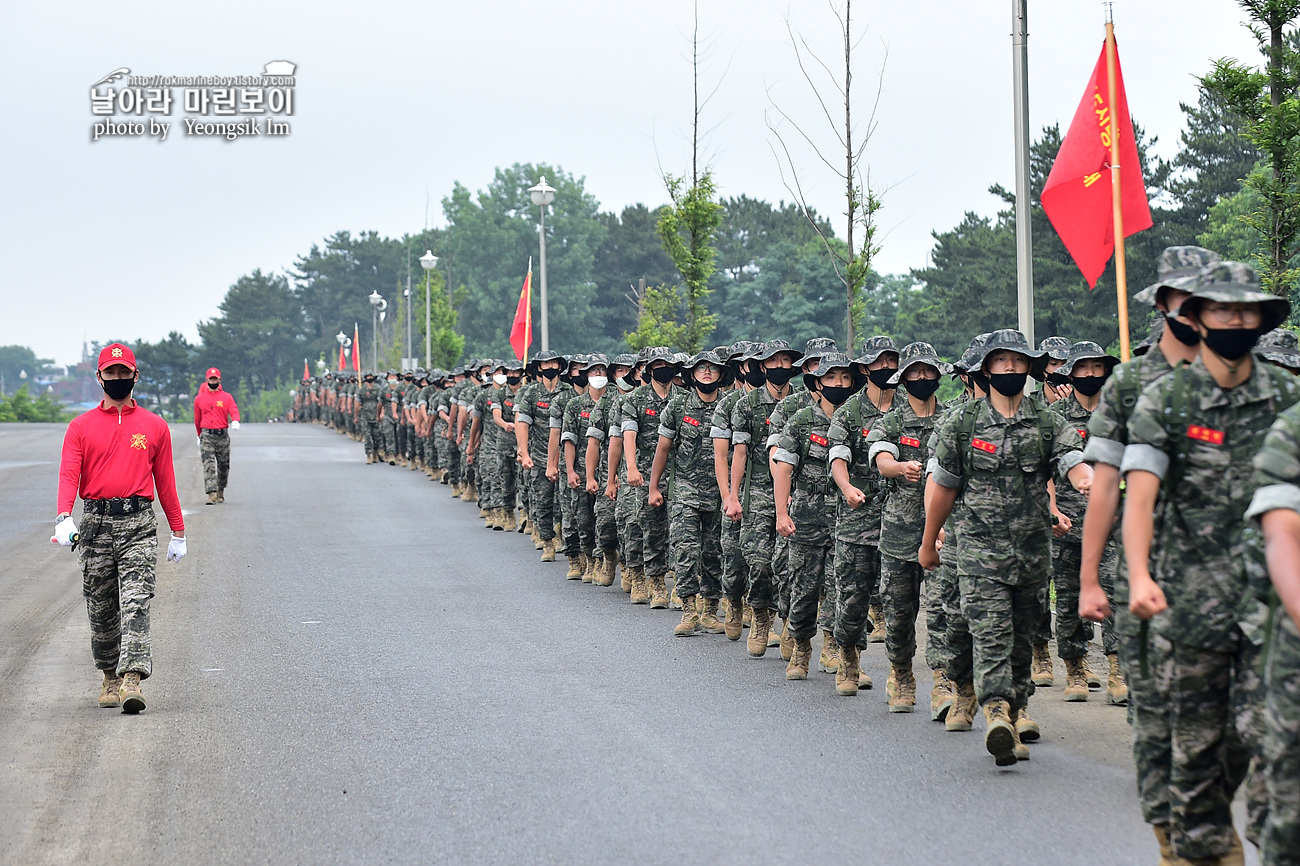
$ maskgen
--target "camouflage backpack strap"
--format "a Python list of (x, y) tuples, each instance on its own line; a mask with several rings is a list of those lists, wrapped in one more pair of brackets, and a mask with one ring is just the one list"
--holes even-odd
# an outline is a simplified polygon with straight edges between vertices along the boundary
[(1040, 467), (1050, 475), (1050, 464), (1054, 447), (1055, 431), (1055, 424), (1050, 407), (1047, 403), (1035, 395), (1030, 395), (1026, 398), (1034, 401), (1036, 412), (1040, 458), (1041, 463)]
[(974, 431), (978, 421), (978, 409), (980, 400), (973, 399), (964, 402), (961, 407), (957, 428), (957, 445), (960, 455), (963, 476), (969, 478), (974, 470), (972, 459), (972, 442), (974, 438)]
[(1187, 434), (1190, 417), (1190, 405), (1187, 392), (1186, 377), (1187, 363), (1178, 363), (1172, 375), (1171, 386), (1166, 395), (1164, 408), (1167, 440), (1172, 447), (1169, 454), (1170, 462), (1161, 488), (1160, 499), (1168, 502), (1170, 491), (1178, 485), (1185, 469), (1186, 456), (1190, 446), (1190, 438)]
[(1131, 416), (1141, 391), (1141, 378), (1135, 364), (1125, 364), (1118, 369), (1116, 379), (1116, 391), (1125, 420)]

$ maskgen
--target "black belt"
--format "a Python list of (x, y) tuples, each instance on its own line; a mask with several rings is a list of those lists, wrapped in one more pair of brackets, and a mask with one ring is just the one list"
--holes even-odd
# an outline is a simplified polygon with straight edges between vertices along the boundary
[(218, 436), (224, 436), (228, 435), (228, 428), (202, 428), (202, 433), (209, 433)]
[(825, 495), (831, 492), (832, 486), (832, 482), (828, 481), (824, 482), (813, 482), (798, 480), (795, 485), (795, 489), (799, 491), (817, 495)]
[(142, 496), (132, 496), (125, 498), (97, 499), (84, 500), (83, 512), (102, 515), (125, 515), (152, 510), (153, 500)]

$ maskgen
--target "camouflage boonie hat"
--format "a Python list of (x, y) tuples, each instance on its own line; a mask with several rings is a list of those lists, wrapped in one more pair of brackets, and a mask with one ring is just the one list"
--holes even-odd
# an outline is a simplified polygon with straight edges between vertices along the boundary
[(1292, 370), (1300, 369), (1300, 343), (1295, 332), (1281, 328), (1275, 328), (1259, 338), (1254, 351), (1263, 358)]
[(1184, 300), (1178, 314), (1186, 318), (1196, 313), (1204, 302), (1211, 301), (1222, 303), (1256, 303), (1260, 305), (1262, 316), (1260, 331), (1265, 333), (1272, 330), (1285, 321), (1290, 312), (1290, 302), (1281, 297), (1262, 292), (1257, 274), (1251, 266), (1241, 262), (1221, 261), (1202, 268), (1197, 274), (1195, 286), (1190, 288), (1191, 296)]
[(936, 368), (941, 376), (953, 372), (953, 367), (939, 358), (936, 351), (931, 344), (923, 342), (914, 342), (906, 345), (901, 351), (899, 368), (890, 380), (890, 384), (901, 384), (903, 374), (909, 367), (919, 364), (927, 364)]
[(1154, 306), (1159, 298), (1159, 289), (1170, 288), (1189, 292), (1201, 268), (1222, 260), (1219, 254), (1205, 248), (1194, 246), (1174, 246), (1166, 248), (1162, 253), (1158, 263), (1158, 280), (1135, 294), (1132, 300)]
[(728, 348), (726, 355), (722, 355), (727, 362), (743, 361), (751, 359), (756, 351), (760, 349), (762, 345), (746, 340), (742, 340), (734, 343)]
[(616, 366), (634, 367), (638, 362), (637, 356), (631, 353), (620, 353), (614, 358), (613, 363)]
[(524, 367), (522, 361), (516, 359), (512, 359), (507, 361), (502, 365), (507, 372), (523, 371)]
[(1044, 353), (1031, 347), (1022, 332), (1016, 329), (1000, 329), (990, 333), (986, 342), (974, 352), (974, 361), (968, 369), (981, 369), (985, 359), (994, 352), (1006, 350), (1025, 355), (1031, 362), (1042, 357)]
[(586, 370), (598, 365), (604, 366), (608, 369), (610, 365), (608, 356), (602, 353), (597, 352), (584, 356), (583, 366), (579, 370)]
[(562, 361), (561, 356), (551, 350), (542, 350), (529, 359), (528, 363), (525, 367), (526, 371), (530, 373), (536, 373), (540, 367), (540, 363), (544, 361)]
[(869, 338), (864, 342), (862, 354), (854, 360), (854, 363), (867, 365), (873, 363), (883, 354), (887, 352), (899, 353), (899, 349), (893, 338), (885, 335), (878, 335)]
[(670, 364), (675, 363), (673, 354), (668, 347), (660, 346), (642, 348), (642, 358), (648, 365), (655, 361), (664, 361)]
[(968, 373), (976, 363), (979, 351), (991, 336), (991, 333), (985, 333), (974, 337), (960, 359), (953, 365), (955, 374)]
[(1165, 315), (1157, 311), (1152, 314), (1147, 337), (1132, 349), (1133, 356), (1140, 356), (1146, 354), (1150, 348), (1159, 342), (1163, 334), (1165, 326)]
[(1060, 336), (1051, 336), (1042, 340), (1039, 345), (1039, 351), (1044, 353), (1052, 359), (1062, 361), (1066, 360), (1071, 350), (1071, 344), (1069, 340)]
[(685, 369), (692, 369), (701, 363), (708, 362), (720, 367), (725, 367), (725, 363), (715, 350), (704, 350), (689, 358), (684, 364)]
[(672, 355), (673, 363), (680, 366), (686, 365), (690, 357), (685, 352), (677, 352)]
[(766, 361), (778, 354), (784, 352), (790, 354), (793, 366), (799, 366), (803, 359), (801, 353), (797, 350), (793, 349), (789, 342), (779, 339), (766, 342), (757, 347), (751, 357), (753, 360)]
[(1118, 357), (1107, 353), (1100, 345), (1092, 341), (1080, 341), (1073, 344), (1070, 348), (1069, 354), (1063, 366), (1055, 371), (1066, 376), (1071, 376), (1077, 363), (1084, 360), (1101, 360), (1107, 364), (1107, 376), (1120, 361)]
[(838, 353), (838, 349), (833, 338), (812, 338), (807, 341), (802, 357), (801, 363), (820, 358), (830, 353)]
[(815, 371), (804, 374), (806, 378), (810, 377), (819, 380), (833, 369), (845, 369), (852, 372), (853, 361), (844, 353), (837, 351), (830, 351), (820, 356), (821, 363)]

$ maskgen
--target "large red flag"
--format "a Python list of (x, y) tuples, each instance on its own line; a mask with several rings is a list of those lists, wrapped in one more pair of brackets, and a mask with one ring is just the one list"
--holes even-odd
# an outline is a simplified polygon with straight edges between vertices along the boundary
[(510, 335), (510, 343), (515, 354), (518, 359), (526, 362), (527, 350), (532, 341), (531, 320), (531, 262), (522, 288)]
[(307, 359), (304, 359), (304, 367), (303, 380), (306, 380), (310, 378)]
[[(1105, 44), (1041, 194), (1042, 207), (1091, 288), (1095, 286), (1114, 250), (1114, 232), (1111, 169), (1111, 113)], [(1125, 92), (1117, 49), (1115, 59), (1117, 115), (1121, 176), (1120, 180), (1123, 228), (1125, 237), (1152, 226), (1152, 221)]]
[(354, 334), (352, 346), (352, 366), (353, 372), (360, 373), (360, 363), (359, 326), (354, 321)]

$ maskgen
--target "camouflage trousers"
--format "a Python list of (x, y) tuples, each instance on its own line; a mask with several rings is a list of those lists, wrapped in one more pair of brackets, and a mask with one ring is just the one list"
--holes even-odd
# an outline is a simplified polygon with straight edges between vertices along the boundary
[(676, 591), (679, 599), (701, 594), (708, 599), (720, 599), (722, 595), (721, 570), (721, 525), (722, 513), (719, 507), (704, 509), (674, 501), (669, 510), (668, 543), (673, 553)]
[(1013, 709), (1025, 707), (1034, 690), (1031, 679), (1033, 636), (1043, 607), (1046, 603), (1047, 585), (1045, 580), (1037, 584), (1019, 585), (1006, 584), (987, 576), (964, 572), (959, 565), (958, 578), (961, 610), (968, 624), (972, 643), (972, 670), (977, 700), (982, 705), (993, 700), (1007, 700)]
[(386, 461), (394, 459), (397, 454), (397, 426), (396, 422), (390, 419), (385, 419), (379, 422), (382, 439), (381, 453)]
[(740, 545), (741, 523), (725, 516), (720, 510), (721, 588), (724, 596), (740, 604), (746, 594), (748, 579), (748, 568)]
[(79, 558), (83, 571), (83, 594), (86, 600), (91, 632), (92, 658), (97, 669), (115, 671), (118, 676), (133, 671), (145, 678), (152, 673), (150, 622), (150, 605), (155, 593), (158, 540), (155, 514), (151, 509), (136, 514), (105, 516), (84, 512), (80, 529)]
[[(1063, 659), (1077, 659), (1085, 656), (1094, 634), (1094, 624), (1081, 618), (1078, 612), (1080, 589), (1081, 545), (1068, 541), (1056, 540), (1053, 545), (1053, 582), (1055, 589), (1055, 628), (1059, 656)], [(1117, 553), (1115, 543), (1107, 543), (1100, 566), (1101, 583), (1109, 598), (1114, 596), (1114, 578), (1117, 561)], [(1107, 618), (1102, 624), (1103, 649), (1106, 654), (1116, 654), (1118, 642), (1114, 632), (1114, 616)], [(1050, 637), (1051, 608), (1049, 602), (1034, 643), (1042, 646)], [(1043, 621), (1050, 624), (1044, 629)]]
[(395, 422), (395, 447), (391, 454), (395, 455), (406, 456), (408, 451), (408, 447), (410, 427), (404, 423), (400, 422)]
[(638, 516), (641, 529), (643, 548), (643, 567), (647, 577), (663, 578), (669, 570), (670, 558), (668, 506), (667, 502), (659, 507), (650, 506), (648, 499), (648, 487), (644, 486), (637, 489)]
[(773, 543), (773, 553), (771, 563), (777, 595), (777, 610), (780, 617), (788, 621), (791, 603), (790, 556), (790, 542), (788, 538), (777, 534)]
[(1261, 862), (1266, 866), (1300, 866), (1300, 631), (1283, 608), (1275, 611), (1269, 651), (1264, 672), (1266, 694), (1263, 713), (1265, 729), (1263, 745), (1264, 775), (1267, 797), (1267, 816), (1260, 839)]
[(1176, 854), (1187, 859), (1213, 859), (1227, 854), (1235, 839), (1230, 806), (1238, 787), (1245, 786), (1249, 838), (1257, 839), (1266, 817), (1267, 801), (1261, 762), (1251, 754), (1263, 751), (1257, 727), (1262, 721), (1263, 686), (1254, 669), (1259, 653), (1248, 641), (1236, 652), (1220, 652), (1173, 642), (1153, 628), (1144, 638), (1142, 623), (1124, 608), (1119, 608), (1117, 625), (1132, 711), (1133, 747), (1139, 796), (1144, 818), (1150, 824), (1167, 825)]
[[(557, 485), (561, 510), (561, 537), (563, 545), (562, 552), (569, 557), (576, 557), (583, 552), (581, 541), (579, 509), (578, 505), (579, 491), (569, 486), (566, 477), (565, 470), (561, 467), (560, 480)], [(594, 537), (594, 526), (591, 533)]]
[(460, 483), (460, 455), (455, 446), (454, 441), (445, 437), (445, 423), (442, 430), (435, 427), (435, 445), (438, 451), (438, 460), (441, 467), (447, 470), (449, 483)]
[(792, 635), (796, 640), (807, 640), (816, 635), (818, 627), (818, 608), (827, 585), (834, 581), (826, 579), (833, 569), (833, 540), (822, 544), (807, 544), (791, 538), (787, 545), (787, 564), (789, 579), (789, 605), (786, 619)]
[(947, 641), (947, 612), (940, 575), (942, 568), (925, 574), (923, 582), (923, 602), (925, 606), (927, 630), (926, 659), (927, 666), (933, 670), (948, 668), (950, 654)]
[(756, 610), (776, 610), (778, 606), (776, 579), (772, 563), (777, 536), (775, 528), (776, 517), (774, 503), (769, 499), (759, 500), (755, 497), (751, 501), (742, 518), (740, 545), (748, 567), (748, 603)]
[(864, 649), (868, 646), (866, 637), (875, 626), (869, 619), (869, 609), (881, 578), (881, 556), (876, 545), (855, 544), (838, 538), (834, 545), (833, 579), (826, 582), (837, 585), (837, 603), (834, 610), (833, 632), (836, 643), (841, 646), (855, 646)]
[(602, 485), (601, 492), (592, 497), (593, 501), (595, 546), (596, 554), (607, 558), (618, 554), (619, 546), (617, 515), (617, 503), (604, 495), (604, 489)]
[(969, 627), (961, 608), (956, 566), (956, 533), (950, 522), (945, 527), (945, 542), (941, 555), (941, 566), (932, 573), (934, 584), (931, 611), (936, 603), (941, 608), (945, 626), (942, 650), (942, 664), (933, 667), (943, 667), (950, 678), (957, 683), (973, 681), (973, 643)]
[(361, 420), (362, 433), (365, 452), (368, 456), (373, 455), (377, 457), (383, 450), (383, 440), (381, 427), (379, 422), (370, 420)]
[(544, 461), (535, 464), (532, 470), (524, 470), (528, 477), (529, 495), (529, 511), (530, 519), (544, 542), (554, 540), (555, 536), (554, 526), (557, 521), (555, 507), (556, 496), (555, 492), (556, 484), (546, 477)]
[(637, 503), (634, 490), (624, 480), (620, 480), (617, 494), (615, 514), (621, 559), (623, 563), (634, 566), (640, 566), (643, 560), (644, 550), (643, 540), (637, 512)]
[(490, 470), (491, 483), (488, 487), (490, 498), (483, 506), (489, 508), (502, 508), (513, 510), (517, 503), (516, 450), (512, 442), (497, 442), (491, 454), (487, 456), (484, 468)]
[(205, 493), (214, 493), (225, 489), (228, 479), (230, 456), (230, 437), (227, 430), (214, 430), (204, 429), (200, 436), (200, 451), (204, 474)]
[[(906, 561), (883, 554), (882, 559), (882, 589), (881, 593), (886, 627), (885, 647), (887, 656), (892, 664), (911, 670), (917, 649), (916, 632), (916, 622), (920, 612), (924, 572), (916, 560)], [(931, 659), (927, 650), (927, 664)]]

